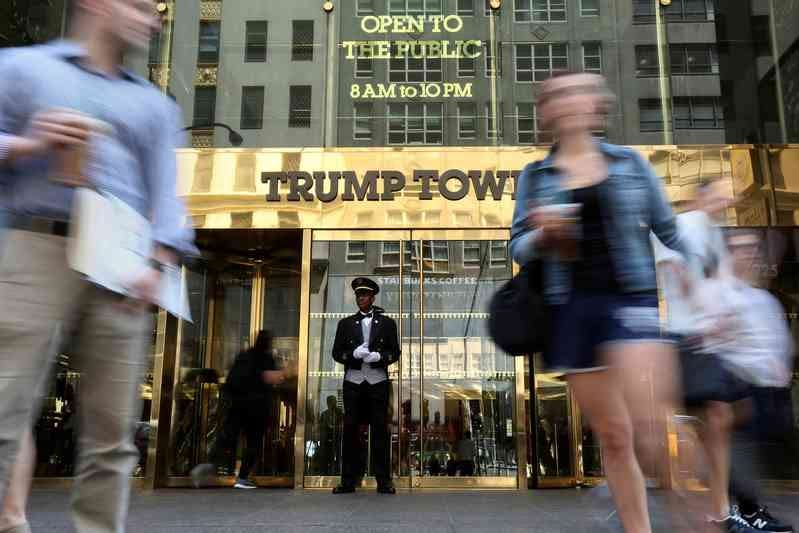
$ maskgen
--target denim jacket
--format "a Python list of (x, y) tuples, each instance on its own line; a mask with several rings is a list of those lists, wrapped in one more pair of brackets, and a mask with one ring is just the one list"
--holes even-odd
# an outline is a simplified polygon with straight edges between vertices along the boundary
[[(650, 230), (666, 246), (684, 254), (685, 248), (679, 236), (674, 216), (659, 179), (650, 165), (634, 149), (603, 143), (598, 144), (608, 163), (609, 178), (600, 191), (603, 206), (609, 206), (612, 211), (605, 219), (609, 248), (619, 284), (624, 292), (639, 292), (656, 290), (657, 283), (654, 258), (650, 240)], [(528, 227), (529, 206), (572, 203), (572, 193), (562, 187), (562, 176), (554, 165), (555, 148), (544, 160), (527, 165), (517, 180), (515, 207), (511, 232), (510, 251), (514, 260), (522, 265), (540, 257), (543, 261), (543, 284), (545, 297), (549, 304), (563, 303), (568, 295), (571, 283), (571, 265), (545, 253), (535, 245), (541, 232)]]

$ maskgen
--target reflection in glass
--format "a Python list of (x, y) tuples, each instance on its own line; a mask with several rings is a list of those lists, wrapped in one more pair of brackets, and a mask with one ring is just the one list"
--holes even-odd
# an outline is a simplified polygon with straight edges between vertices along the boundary
[[(313, 242), (311, 279), (308, 374), (307, 378), (305, 464), (305, 475), (341, 475), (341, 431), (343, 420), (343, 367), (332, 359), (332, 348), (338, 321), (356, 312), (357, 307), (350, 284), (358, 276), (370, 276), (381, 288), (374, 304), (385, 309), (386, 314), (396, 320), (399, 312), (400, 287), (398, 253), (400, 248), (399, 242), (381, 242), (367, 241), (333, 242)], [(389, 368), (389, 378), (393, 381), (389, 412), (391, 443), (398, 442), (397, 415), (397, 364)], [(397, 457), (396, 446), (392, 443), (392, 464), (396, 465)], [(366, 476), (373, 474), (368, 464)], [(365, 431), (363, 438), (369, 438)]]
[[(505, 241), (421, 241), (422, 258), (414, 253), (412, 267), (421, 263), (424, 271), (422, 294), (423, 324), (421, 370), (423, 379), (422, 434), (424, 443), (422, 457), (414, 461), (415, 473), (428, 476), (515, 476), (517, 467), (515, 440), (513, 432), (514, 361), (494, 346), (487, 331), (485, 308), (497, 288), (512, 276), (511, 267)], [(412, 309), (410, 314), (416, 322), (417, 310)], [(409, 340), (414, 344), (418, 342), (413, 332)]]
[[(559, 376), (545, 373), (536, 373), (535, 378), (535, 397), (537, 414), (536, 441), (538, 460), (538, 478), (572, 477), (576, 474), (573, 461), (571, 403), (567, 384)], [(535, 368), (544, 368), (537, 364)]]

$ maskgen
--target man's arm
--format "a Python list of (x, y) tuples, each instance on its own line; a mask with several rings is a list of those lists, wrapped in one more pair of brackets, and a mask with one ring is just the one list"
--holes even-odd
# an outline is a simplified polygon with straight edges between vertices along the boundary
[(334, 343), (332, 351), (332, 356), (335, 361), (343, 365), (347, 366), (349, 362), (353, 359), (353, 354), (346, 344), (345, 332), (343, 327), (347, 319), (343, 319), (338, 322)]
[(180, 255), (195, 255), (199, 253), (193, 243), (194, 237), (193, 229), (185, 225), (186, 213), (185, 204), (177, 197), (177, 160), (175, 151), (179, 144), (182, 135), (180, 131), (182, 124), (177, 106), (170, 100), (163, 98), (164, 113), (154, 118), (156, 122), (151, 130), (152, 136), (147, 157), (146, 178), (151, 209), (152, 223), (152, 235), (155, 245), (153, 252), (153, 260), (175, 265)]

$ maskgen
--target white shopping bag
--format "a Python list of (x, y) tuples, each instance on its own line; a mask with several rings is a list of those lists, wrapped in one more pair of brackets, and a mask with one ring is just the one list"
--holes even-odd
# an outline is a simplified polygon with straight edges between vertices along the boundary
[[(127, 294), (129, 286), (148, 265), (152, 245), (150, 222), (135, 210), (114, 196), (85, 188), (77, 188), (74, 193), (67, 257), (70, 267), (84, 275), (92, 282), (117, 293)], [(167, 267), (163, 274), (157, 304), (180, 319), (191, 320), (184, 279), (179, 268)]]

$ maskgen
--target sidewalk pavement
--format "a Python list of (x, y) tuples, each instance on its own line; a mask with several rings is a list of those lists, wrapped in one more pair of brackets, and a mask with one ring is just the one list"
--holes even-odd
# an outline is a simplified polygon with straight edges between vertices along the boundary
[[(399, 491), (396, 496), (379, 495), (369, 489), (353, 495), (332, 495), (328, 491), (271, 489), (245, 491), (226, 489), (136, 491), (132, 501), (127, 533), (238, 533), (242, 532), (313, 533), (341, 532), (354, 533), (381, 533), (410, 532), (414, 533), (531, 532), (608, 533), (621, 531), (606, 488), (524, 491), (437, 491), (431, 490)], [(34, 533), (71, 533), (68, 514), (69, 490), (37, 489), (32, 494), (29, 519)], [(670, 500), (665, 493), (654, 491), (650, 496), (655, 532), (689, 531), (684, 522), (685, 512), (677, 513), (682, 526), (676, 526), (666, 519), (665, 508)], [(781, 493), (769, 496), (770, 510), (780, 517), (799, 525), (799, 493)], [(705, 496), (693, 493), (689, 496), (693, 502)], [(684, 509), (681, 503), (676, 508)]]

